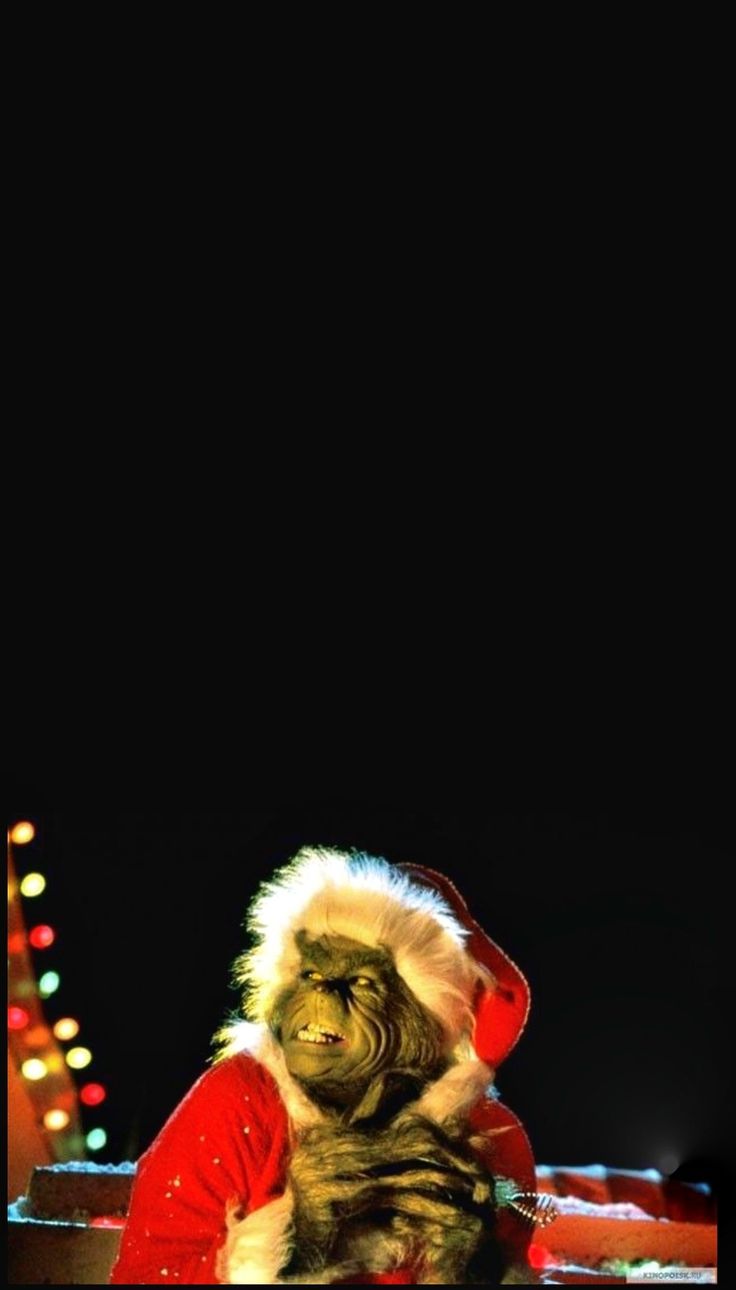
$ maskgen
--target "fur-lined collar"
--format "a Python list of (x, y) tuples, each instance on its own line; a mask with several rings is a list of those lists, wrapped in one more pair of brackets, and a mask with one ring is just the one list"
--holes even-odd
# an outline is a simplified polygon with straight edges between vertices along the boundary
[[(438, 1124), (466, 1115), (492, 1083), (494, 1072), (490, 1066), (475, 1057), (453, 1065), (439, 1078), (427, 1086), (419, 1098), (405, 1109), (407, 1113), (415, 1113)], [(239, 1029), (238, 1051), (247, 1052), (266, 1068), (273, 1077), (295, 1132), (327, 1122), (325, 1114), (308, 1096), (299, 1083), (292, 1077), (287, 1068), (283, 1050), (265, 1024), (242, 1023)]]

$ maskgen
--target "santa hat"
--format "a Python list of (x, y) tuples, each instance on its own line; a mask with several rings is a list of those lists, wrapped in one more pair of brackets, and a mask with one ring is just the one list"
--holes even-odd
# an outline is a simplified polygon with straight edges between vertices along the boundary
[(529, 987), (518, 968), (475, 922), (453, 884), (442, 875), (414, 864), (396, 865), (366, 853), (306, 846), (258, 892), (246, 920), (255, 944), (234, 963), (235, 983), (246, 987), (245, 1012), (251, 1022), (268, 1023), (280, 992), (294, 979), (301, 962), (295, 935), (302, 930), (314, 938), (327, 934), (344, 936), (373, 947), (380, 946), (390, 951), (397, 970), (421, 1004), (441, 1023), (447, 1051), (460, 1061), (472, 1053), (495, 1068), (515, 1044), (525, 1024), (529, 1006)]

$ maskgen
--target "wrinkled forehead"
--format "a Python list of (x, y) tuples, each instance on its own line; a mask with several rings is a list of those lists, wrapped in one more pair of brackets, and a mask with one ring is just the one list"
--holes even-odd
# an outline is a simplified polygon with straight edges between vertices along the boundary
[(371, 967), (384, 973), (392, 971), (394, 966), (391, 954), (381, 947), (372, 947), (343, 936), (327, 934), (315, 937), (302, 930), (296, 933), (295, 938), (303, 963), (321, 970), (328, 968), (337, 976), (362, 968)]

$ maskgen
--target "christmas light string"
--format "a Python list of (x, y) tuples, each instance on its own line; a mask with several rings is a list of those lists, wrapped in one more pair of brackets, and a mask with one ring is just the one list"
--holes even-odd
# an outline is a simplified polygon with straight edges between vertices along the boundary
[(46, 923), (34, 923), (27, 933), (22, 901), (32, 902), (48, 888), (45, 876), (33, 869), (19, 879), (15, 870), (14, 847), (28, 845), (36, 834), (30, 821), (20, 821), (8, 833), (8, 970), (9, 978), (8, 1023), (9, 1050), (22, 1079), (35, 1113), (39, 1131), (46, 1141), (53, 1157), (59, 1162), (83, 1159), (88, 1152), (100, 1151), (108, 1139), (102, 1127), (92, 1128), (85, 1136), (81, 1123), (79, 1106), (96, 1107), (106, 1100), (104, 1085), (93, 1081), (84, 1083), (78, 1091), (72, 1072), (85, 1070), (93, 1061), (91, 1050), (76, 1041), (80, 1033), (80, 1023), (72, 1017), (62, 1016), (51, 1027), (46, 1020), (43, 1001), (55, 995), (61, 983), (59, 974), (52, 969), (43, 972), (37, 981), (31, 955), (31, 948), (43, 955), (55, 944), (55, 930)]

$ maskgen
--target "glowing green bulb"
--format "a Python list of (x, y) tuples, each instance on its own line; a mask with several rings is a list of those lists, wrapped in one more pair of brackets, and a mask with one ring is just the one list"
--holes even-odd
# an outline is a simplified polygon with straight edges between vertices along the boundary
[(60, 984), (60, 978), (57, 972), (49, 971), (43, 974), (39, 980), (39, 992), (42, 998), (47, 998), (57, 990)]
[(86, 1142), (89, 1149), (95, 1151), (102, 1149), (105, 1145), (107, 1141), (107, 1136), (105, 1130), (101, 1128), (95, 1128), (86, 1134)]

